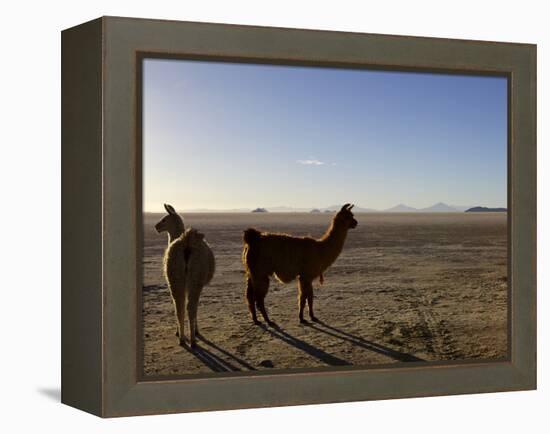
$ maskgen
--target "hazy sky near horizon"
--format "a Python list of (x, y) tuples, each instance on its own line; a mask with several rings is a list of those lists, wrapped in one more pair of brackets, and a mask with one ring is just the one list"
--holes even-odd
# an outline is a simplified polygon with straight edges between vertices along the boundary
[(143, 211), (163, 211), (162, 204), (169, 203), (181, 210), (202, 208), (223, 209), (287, 206), (301, 208), (322, 207), (349, 202), (368, 208), (385, 209), (401, 203), (420, 208), (440, 202), (457, 205), (507, 206), (507, 83), (505, 78), (438, 74), (244, 64), (179, 60), (145, 59), (143, 74)]

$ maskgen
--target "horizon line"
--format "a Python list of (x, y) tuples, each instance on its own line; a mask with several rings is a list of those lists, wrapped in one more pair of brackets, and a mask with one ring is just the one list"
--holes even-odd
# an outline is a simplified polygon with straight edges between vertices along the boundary
[[(326, 207), (296, 207), (281, 205), (275, 206), (240, 207), (226, 208), (180, 208), (178, 212), (197, 213), (203, 213), (208, 212), (221, 213), (225, 212), (234, 213), (242, 212), (247, 213), (257, 209), (267, 210), (267, 212), (284, 213), (307, 213), (316, 210), (320, 212), (327, 212), (325, 211), (335, 212), (340, 205), (333, 205)], [(388, 208), (380, 209), (366, 207), (359, 205), (355, 205), (356, 212), (412, 212), (416, 212), (430, 209), (439, 205), (454, 209), (447, 211), (434, 211), (437, 212), (457, 212), (462, 213), (469, 209), (478, 207), (494, 209), (504, 209), (508, 210), (508, 206), (466, 205), (450, 205), (444, 202), (438, 202), (426, 207), (415, 207), (402, 203), (392, 206)], [(143, 209), (142, 213), (163, 213), (165, 210), (147, 210)], [(400, 207), (407, 208), (411, 211), (404, 210), (404, 211), (393, 210)], [(176, 210), (179, 207), (175, 206)]]

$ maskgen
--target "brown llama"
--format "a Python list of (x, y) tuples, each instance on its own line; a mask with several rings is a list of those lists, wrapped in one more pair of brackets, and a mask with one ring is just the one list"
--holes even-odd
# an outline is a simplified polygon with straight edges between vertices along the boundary
[(358, 224), (351, 210), (354, 206), (346, 203), (333, 218), (329, 228), (319, 240), (308, 237), (295, 237), (284, 234), (268, 233), (263, 233), (251, 228), (244, 231), (244, 240), (243, 261), (247, 275), (246, 297), (250, 313), (255, 324), (259, 324), (256, 314), (256, 306), (269, 326), (274, 324), (269, 318), (264, 304), (264, 300), (268, 292), (270, 276), (275, 275), (277, 279), (283, 283), (288, 283), (298, 277), (299, 301), (299, 321), (304, 324), (303, 311), (307, 300), (309, 314), (311, 321), (317, 321), (313, 309), (313, 282), (317, 277), (323, 283), (323, 273), (337, 258), (341, 252), (349, 229), (354, 229)]

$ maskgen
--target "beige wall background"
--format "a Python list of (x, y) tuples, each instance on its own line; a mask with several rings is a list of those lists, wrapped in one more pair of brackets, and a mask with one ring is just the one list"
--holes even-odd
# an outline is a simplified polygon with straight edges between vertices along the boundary
[[(548, 85), (550, 38), (544, 2), (529, 0), (521, 2), (463, 0), (459, 2), (408, 0), (381, 2), (268, 0), (264, 1), (186, 1), (96, 0), (92, 2), (3, 2), (1, 9), (4, 19), (1, 27), (2, 59), (0, 70), (0, 109), (2, 113), (0, 173), (1, 226), (3, 230), (1, 279), (2, 296), (0, 373), (2, 377), (3, 415), (0, 422), (3, 432), (19, 432), (42, 429), (86, 433), (100, 430), (105, 433), (178, 432), (266, 433), (314, 432), (318, 433), (349, 432), (465, 433), (484, 432), (506, 433), (541, 432), (547, 424), (547, 411), (550, 394), (548, 348), (540, 345), (550, 340), (548, 313), (550, 277), (547, 264), (550, 260), (550, 204), (548, 199), (550, 190), (550, 152), (545, 144), (549, 137), (550, 98)], [(539, 241), (539, 391), (371, 402), (133, 418), (104, 421), (61, 405), (59, 401), (60, 365), (60, 30), (102, 15), (117, 15), (139, 17), (407, 35), (538, 43)]]

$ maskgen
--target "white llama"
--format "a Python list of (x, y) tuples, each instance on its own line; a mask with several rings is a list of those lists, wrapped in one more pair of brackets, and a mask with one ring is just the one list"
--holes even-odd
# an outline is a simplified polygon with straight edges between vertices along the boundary
[(172, 206), (165, 204), (164, 206), (168, 214), (155, 225), (156, 232), (168, 232), (168, 246), (164, 255), (163, 271), (169, 287), (174, 305), (178, 327), (176, 333), (182, 346), (185, 342), (184, 334), (185, 308), (188, 312), (190, 331), (190, 346), (195, 348), (198, 331), (197, 322), (197, 313), (200, 295), (203, 287), (211, 281), (215, 270), (215, 262), (213, 253), (206, 241), (203, 234), (194, 229), (185, 230), (183, 222)]

